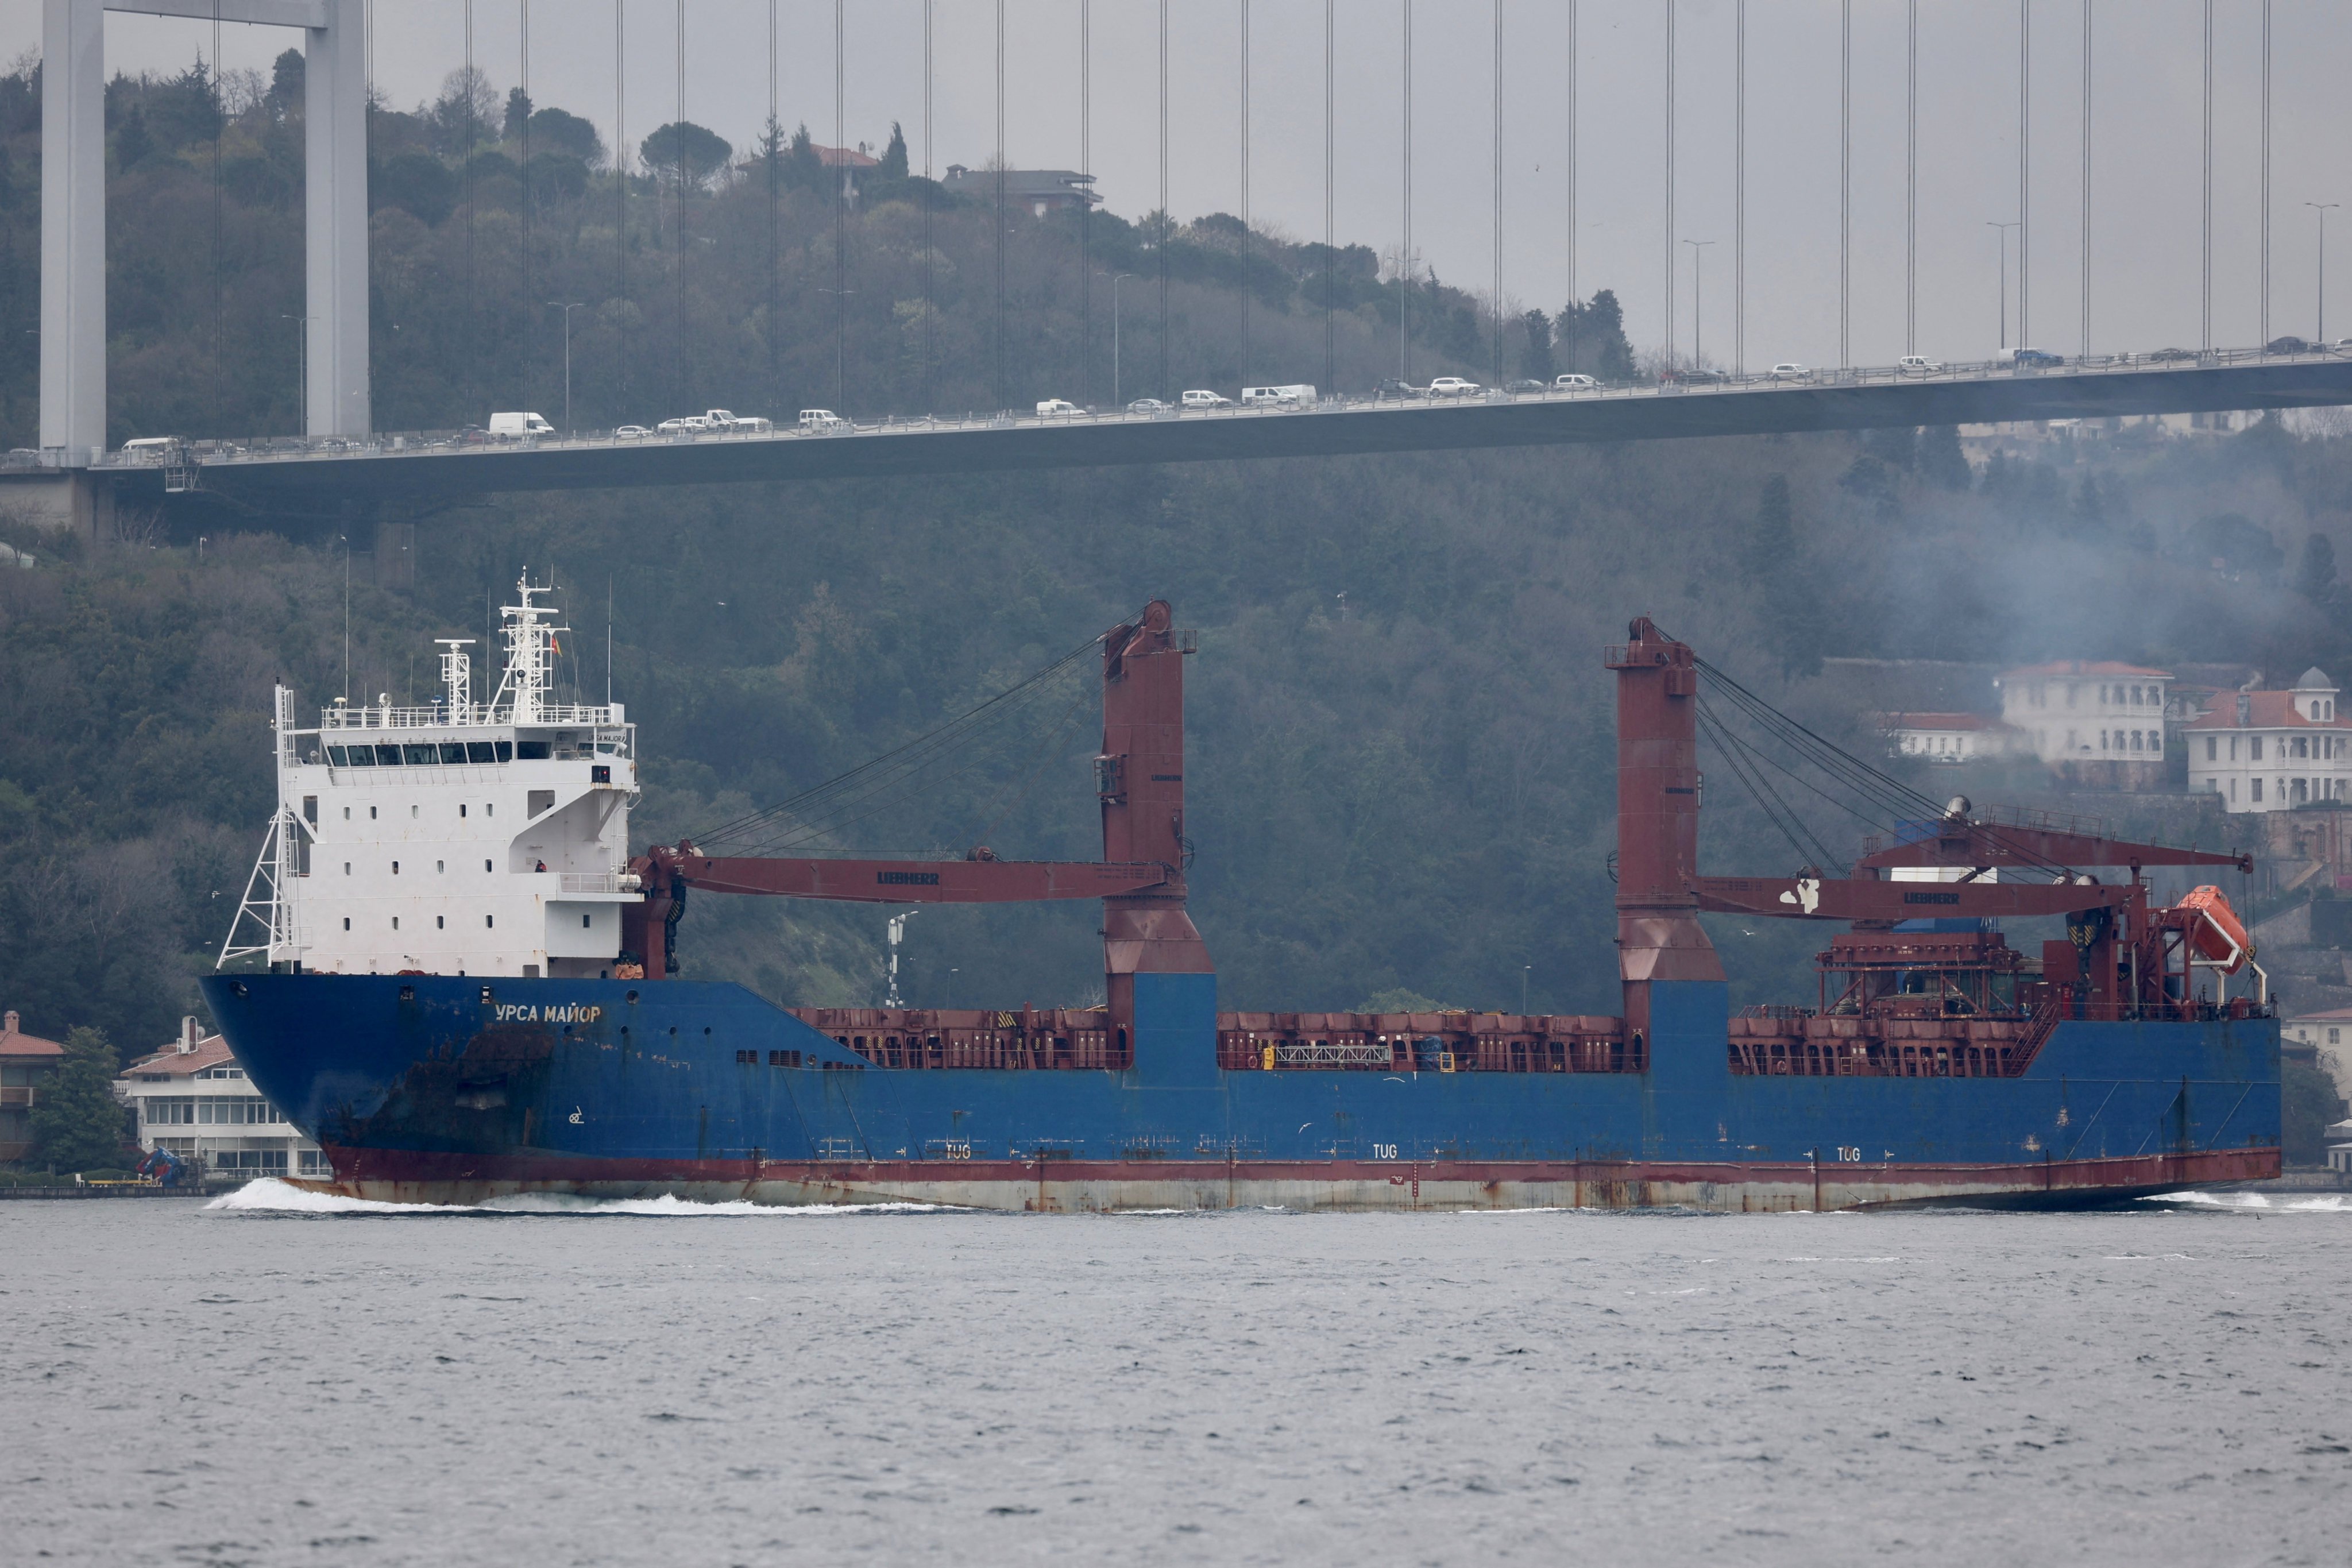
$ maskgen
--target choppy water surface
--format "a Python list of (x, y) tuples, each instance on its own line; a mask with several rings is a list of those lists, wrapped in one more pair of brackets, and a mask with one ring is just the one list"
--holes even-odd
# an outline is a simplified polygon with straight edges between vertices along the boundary
[(814, 1214), (643, 1204), (597, 1210), (387, 1212), (271, 1189), (208, 1210), (168, 1201), (1, 1204), (0, 1555), (15, 1563), (688, 1564), (860, 1560), (1360, 1563), (2260, 1563), (2342, 1562), (2352, 1510), (2352, 1211), (2337, 1200), (2166, 1205), (2089, 1215), (1936, 1214), (1694, 1217), (1652, 1215), (1007, 1216), (909, 1211)]

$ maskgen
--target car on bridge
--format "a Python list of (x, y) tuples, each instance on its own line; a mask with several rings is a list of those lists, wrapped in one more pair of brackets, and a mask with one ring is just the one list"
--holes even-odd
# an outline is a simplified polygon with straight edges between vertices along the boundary
[(523, 439), (556, 435), (554, 427), (537, 412), (493, 412), (489, 417), (488, 432), (493, 438), (503, 440)]
[(2297, 353), (2312, 352), (2317, 346), (2297, 336), (2284, 335), (2273, 340), (2265, 345), (2265, 352), (2272, 353)]
[(1942, 363), (1923, 355), (1912, 354), (1902, 356), (1897, 363), (1898, 373), (1907, 374), (1940, 373), (1944, 368)]
[(1569, 391), (1596, 390), (1599, 384), (1595, 378), (1590, 375), (1579, 374), (1560, 374), (1554, 378), (1552, 385), (1555, 390)]
[(700, 434), (709, 427), (703, 416), (676, 417), (659, 422), (656, 428), (657, 434), (664, 436), (688, 436)]
[(703, 416), (703, 427), (709, 431), (740, 434), (761, 434), (772, 430), (772, 422), (763, 416), (740, 416), (726, 409), (709, 409)]
[(1187, 409), (1202, 408), (1211, 409), (1233, 406), (1233, 401), (1211, 390), (1200, 389), (1184, 390), (1181, 395), (1181, 406)]
[(803, 433), (824, 433), (847, 427), (847, 422), (832, 411), (819, 408), (815, 409), (803, 409), (799, 412), (799, 427)]
[(1047, 417), (1077, 415), (1080, 411), (1076, 404), (1058, 398), (1050, 398), (1035, 403), (1035, 415), (1040, 417)]
[(1769, 379), (1778, 382), (1800, 382), (1811, 380), (1812, 373), (1809, 367), (1800, 363), (1792, 362), (1785, 362), (1773, 365), (1769, 373)]
[(1426, 391), (1431, 397), (1466, 397), (1478, 395), (1484, 390), (1479, 384), (1462, 377), (1442, 376), (1433, 379)]
[(1151, 416), (1171, 411), (1172, 405), (1160, 399), (1150, 397), (1141, 397), (1127, 404), (1127, 411), (1130, 414)]
[(2066, 363), (2063, 356), (2029, 345), (2021, 345), (2002, 351), (2000, 359), (2016, 367), (2050, 367), (2062, 366)]
[(641, 440), (650, 437), (654, 433), (648, 428), (637, 424), (627, 424), (616, 427), (612, 434), (616, 440)]
[(1530, 378), (1518, 378), (1507, 383), (1504, 389), (1510, 395), (1538, 395), (1548, 390), (1546, 384), (1540, 380)]
[(1374, 397), (1375, 402), (1391, 398), (1401, 400), (1425, 395), (1425, 389), (1418, 387), (1404, 380), (1391, 377), (1384, 379), (1375, 387)]

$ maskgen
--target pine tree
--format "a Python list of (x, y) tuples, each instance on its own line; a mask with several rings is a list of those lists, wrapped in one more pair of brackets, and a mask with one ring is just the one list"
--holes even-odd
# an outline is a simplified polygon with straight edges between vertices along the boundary
[(886, 181), (904, 180), (909, 175), (908, 151), (901, 125), (894, 121), (889, 141), (880, 159), (877, 173), (879, 179)]
[(1521, 374), (1529, 378), (1549, 383), (1555, 374), (1552, 347), (1552, 322), (1541, 310), (1528, 310), (1521, 319), (1528, 338), (1521, 355)]
[(115, 1049), (102, 1030), (81, 1026), (68, 1033), (60, 1068), (50, 1083), (44, 1085), (29, 1117), (35, 1160), (58, 1170), (77, 1171), (114, 1166), (122, 1157), (131, 1112), (113, 1094), (113, 1079), (119, 1067)]
[(1948, 490), (1965, 491), (1971, 488), (1973, 475), (1959, 444), (1957, 426), (1927, 426), (1918, 434), (1917, 468), (1923, 479)]
[(1791, 494), (1786, 476), (1775, 474), (1766, 481), (1760, 492), (1756, 518), (1747, 544), (1746, 563), (1749, 574), (1759, 580), (1774, 579), (1786, 568), (1796, 548)]
[(2329, 536), (2315, 531), (2307, 536), (2302, 554), (2296, 580), (2298, 590), (2315, 605), (2324, 608), (2335, 608), (2344, 599), (2344, 586), (2338, 579), (2333, 542)]

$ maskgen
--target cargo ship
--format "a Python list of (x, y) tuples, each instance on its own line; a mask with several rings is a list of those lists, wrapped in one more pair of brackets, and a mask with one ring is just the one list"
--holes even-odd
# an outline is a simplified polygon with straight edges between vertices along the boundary
[[(1182, 669), (1197, 646), (1160, 600), (1092, 640), (1103, 694), (1099, 861), (1021, 862), (983, 850), (909, 860), (728, 853), (757, 834), (630, 851), (637, 735), (622, 705), (557, 700), (553, 613), (527, 580), (505, 612), (499, 687), (477, 701), (467, 644), (443, 643), (441, 692), (426, 706), (336, 702), (308, 725), (280, 688), (273, 726), (279, 804), (205, 998), (255, 1084), (326, 1152), (332, 1173), (299, 1184), (373, 1200), (469, 1205), (527, 1193), (824, 1205), (906, 1202), (1014, 1210), (1108, 1211), (1274, 1205), (1309, 1211), (1676, 1205), (1708, 1211), (1827, 1210), (1932, 1202), (2062, 1206), (2276, 1175), (2282, 1163), (2278, 1026), (2251, 942), (2215, 887), (2160, 904), (2145, 873), (2154, 867), (2250, 868), (2242, 857), (2110, 839), (2095, 824), (1973, 809), (1964, 799), (1897, 821), (1845, 867), (1805, 863), (1790, 877), (1709, 877), (1698, 868), (1701, 723), (1739, 774), (1754, 771), (1709, 712), (1706, 694), (1761, 701), (1644, 618), (1603, 656), (1616, 683), (1619, 1009), (1613, 1016), (1223, 1012), (1210, 949), (1187, 911)], [(688, 894), (922, 903), (1100, 900), (1106, 1002), (1090, 1009), (785, 1008), (736, 984), (679, 976)], [(1731, 1009), (1724, 971), (1699, 917), (1707, 910), (1833, 927), (1799, 1001)], [(2062, 916), (2066, 934), (2030, 956), (2008, 945), (1999, 921)], [(1832, 746), (1832, 765), (1901, 785)]]

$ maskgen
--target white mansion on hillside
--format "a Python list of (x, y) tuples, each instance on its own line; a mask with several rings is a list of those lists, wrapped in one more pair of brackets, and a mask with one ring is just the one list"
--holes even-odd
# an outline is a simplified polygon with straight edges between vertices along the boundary
[(118, 1074), (116, 1094), (137, 1110), (137, 1139), (146, 1152), (163, 1148), (184, 1159), (201, 1159), (210, 1173), (228, 1176), (320, 1175), (328, 1169), (320, 1147), (302, 1136), (251, 1082), (220, 1035), (203, 1036), (195, 1017), (184, 1018), (179, 1037)]
[(2004, 723), (2021, 732), (2031, 752), (2072, 784), (2124, 791), (2160, 789), (2165, 782), (2165, 711), (2170, 672), (2117, 662), (2074, 660), (2024, 667), (2005, 671), (1998, 679)]
[(2229, 813), (2274, 811), (2321, 801), (2341, 801), (2352, 796), (2352, 721), (2337, 717), (2337, 689), (2325, 672), (2313, 667), (2286, 691), (2259, 690), (2223, 694), (2210, 710), (2184, 726), (2190, 790), (2221, 795)]

